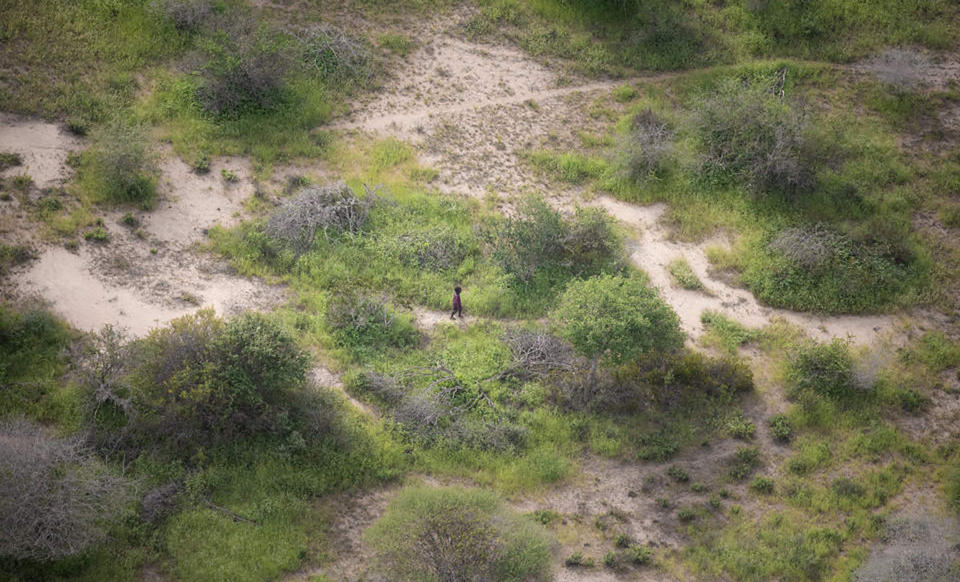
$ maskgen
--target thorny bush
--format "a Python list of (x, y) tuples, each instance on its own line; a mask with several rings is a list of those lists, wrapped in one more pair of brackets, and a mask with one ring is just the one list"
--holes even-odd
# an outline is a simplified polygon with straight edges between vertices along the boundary
[(377, 200), (376, 192), (379, 188), (370, 188), (364, 185), (365, 196), (358, 196), (343, 182), (324, 186), (312, 186), (305, 188), (294, 198), (286, 202), (277, 209), (268, 220), (266, 226), (266, 235), (286, 245), (298, 254), (305, 252), (311, 247), (317, 234), (321, 233), (326, 241), (342, 233), (356, 233), (360, 232), (369, 215), (370, 210)]

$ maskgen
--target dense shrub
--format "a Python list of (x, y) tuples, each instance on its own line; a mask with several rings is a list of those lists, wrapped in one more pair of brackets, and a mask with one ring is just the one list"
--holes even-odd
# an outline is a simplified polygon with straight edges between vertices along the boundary
[(9, 168), (22, 165), (23, 160), (21, 154), (14, 152), (0, 152), (0, 171), (3, 171)]
[(746, 85), (734, 79), (721, 83), (715, 92), (703, 97), (697, 105), (697, 113), (701, 144), (704, 154), (702, 169), (705, 174), (716, 178), (730, 176), (747, 183), (756, 193), (780, 192), (789, 195), (795, 195), (811, 191), (815, 185), (815, 145), (809, 136), (810, 116), (801, 108), (783, 102), (770, 87), (758, 85)]
[(377, 555), (379, 566), (391, 580), (453, 582), (466, 580), (479, 581), (529, 581), (550, 579), (551, 543), (545, 531), (532, 520), (527, 520), (507, 510), (499, 499), (489, 492), (456, 488), (409, 488), (401, 491), (388, 507), (383, 517), (366, 532), (366, 536)]
[(469, 252), (468, 241), (463, 238), (453, 226), (441, 225), (433, 227), (404, 233), (394, 238), (381, 240), (378, 246), (381, 251), (397, 258), (405, 264), (433, 271), (457, 269)]
[(793, 436), (793, 430), (789, 421), (785, 415), (779, 414), (769, 418), (769, 426), (774, 440), (781, 443), (787, 443), (791, 441)]
[(836, 339), (829, 344), (812, 344), (799, 348), (793, 356), (789, 365), (788, 376), (792, 389), (792, 393), (796, 396), (808, 391), (821, 395), (836, 398), (848, 396), (857, 391), (853, 369), (853, 359), (847, 343), (842, 340)]
[(665, 169), (673, 154), (672, 135), (665, 122), (649, 109), (635, 115), (627, 132), (618, 136), (612, 151), (613, 163), (624, 176), (636, 182), (641, 182), (660, 173)]
[(84, 450), (78, 439), (60, 439), (49, 436), (41, 427), (22, 419), (0, 420), (0, 556), (41, 561), (54, 560), (81, 553), (105, 539), (107, 526), (125, 513), (130, 498), (127, 486), (122, 479), (113, 475), (93, 456)]
[(561, 336), (569, 341), (581, 353), (593, 361), (591, 377), (601, 357), (612, 363), (621, 363), (640, 355), (655, 351), (673, 351), (682, 347), (684, 338), (676, 315), (655, 290), (648, 287), (643, 279), (606, 275), (570, 283), (551, 316), (551, 321)]
[(152, 207), (155, 199), (158, 171), (146, 129), (139, 125), (117, 117), (94, 131), (94, 146), (83, 155), (81, 171), (85, 187), (94, 199), (106, 202), (136, 204), (146, 208)]
[(204, 25), (208, 24), (215, 13), (214, 2), (210, 0), (155, 0), (154, 6), (163, 16), (171, 21), (178, 30), (193, 32), (199, 31)]
[(415, 343), (418, 335), (409, 317), (399, 316), (395, 313), (386, 297), (378, 297), (357, 292), (338, 295), (330, 301), (327, 313), (327, 324), (334, 333), (339, 344), (345, 347), (355, 349), (393, 347), (402, 347)]
[(286, 84), (296, 61), (292, 43), (290, 39), (264, 26), (257, 27), (252, 19), (237, 18), (224, 22), (220, 28), (204, 38), (201, 46), (206, 56), (206, 60), (201, 69), (202, 82), (198, 90), (199, 100), (208, 112), (225, 117), (237, 117), (245, 113), (269, 111), (277, 109), (285, 99)]
[(324, 79), (341, 85), (352, 84), (362, 88), (372, 81), (376, 71), (375, 62), (369, 46), (362, 40), (328, 24), (323, 23), (297, 33), (298, 46), (303, 61)]
[(730, 475), (734, 480), (742, 481), (752, 474), (761, 464), (760, 452), (757, 447), (740, 447), (729, 460), (730, 466)]
[(210, 309), (174, 321), (141, 340), (129, 342), (108, 329), (96, 336), (81, 363), (81, 378), (87, 388), (96, 440), (103, 447), (122, 447), (133, 452), (154, 448), (174, 455), (187, 457), (199, 449), (228, 443), (240, 438), (261, 435), (298, 438), (321, 434), (329, 426), (331, 406), (320, 393), (305, 390), (308, 357), (276, 322), (258, 314), (246, 314), (227, 321), (216, 318)]
[(305, 252), (311, 247), (318, 232), (327, 240), (344, 233), (359, 233), (368, 217), (371, 208), (377, 200), (376, 189), (371, 189), (364, 185), (365, 193), (364, 197), (359, 197), (343, 182), (324, 186), (314, 186), (305, 188), (294, 198), (281, 205), (268, 219), (265, 232), (271, 238), (287, 246), (298, 254)]
[(613, 229), (612, 223), (603, 211), (596, 209), (577, 209), (573, 216), (568, 217), (553, 209), (540, 198), (528, 198), (520, 203), (514, 215), (493, 224), (484, 233), (492, 257), (507, 273), (523, 282), (531, 281), (539, 271), (552, 268), (560, 268), (577, 275), (588, 275), (597, 273), (612, 266), (620, 257), (620, 242)]
[(873, 242), (859, 241), (823, 225), (786, 228), (768, 239), (765, 247), (761, 244), (757, 251), (761, 259), (749, 263), (743, 273), (742, 280), (760, 300), (772, 305), (794, 309), (833, 312), (858, 312), (876, 310), (887, 305), (903, 292), (919, 272), (904, 262), (914, 260), (909, 251), (895, 248), (879, 240)]

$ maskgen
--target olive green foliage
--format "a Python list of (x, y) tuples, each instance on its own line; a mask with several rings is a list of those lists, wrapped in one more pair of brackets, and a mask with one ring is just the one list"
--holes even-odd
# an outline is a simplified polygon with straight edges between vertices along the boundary
[(646, 109), (631, 117), (628, 131), (618, 134), (616, 142), (612, 148), (612, 165), (628, 178), (640, 184), (648, 178), (660, 175), (668, 168), (674, 153), (673, 135), (667, 124), (650, 109)]
[(80, 171), (83, 188), (94, 201), (116, 204), (133, 204), (148, 209), (154, 204), (158, 171), (145, 127), (120, 117), (116, 117), (94, 132), (94, 146), (83, 154)]
[(805, 345), (799, 348), (790, 362), (788, 372), (792, 393), (796, 397), (802, 397), (807, 391), (832, 398), (841, 398), (850, 396), (856, 393), (858, 389), (853, 371), (853, 359), (848, 346), (843, 340), (836, 339), (829, 343)]
[(654, 351), (672, 351), (682, 347), (684, 338), (677, 316), (659, 296), (656, 290), (647, 286), (645, 278), (637, 276), (631, 277), (603, 275), (569, 284), (551, 315), (551, 321), (558, 333), (584, 355), (595, 360), (601, 357), (611, 363), (620, 363)]
[(620, 242), (607, 215), (602, 210), (578, 208), (573, 216), (568, 217), (553, 209), (541, 198), (527, 198), (520, 203), (514, 216), (496, 221), (490, 226), (485, 234), (492, 258), (508, 273), (522, 282), (531, 282), (538, 274), (564, 270), (575, 276), (587, 276), (616, 268), (615, 262), (620, 258)]
[(264, 27), (253, 28), (252, 22), (235, 21), (229, 28), (219, 30), (200, 44), (209, 58), (202, 69), (204, 80), (198, 92), (198, 96), (206, 109), (214, 114), (233, 117), (246, 113), (276, 109), (284, 98), (284, 88), (292, 63), (292, 52), (289, 40)]
[(760, 85), (748, 85), (733, 79), (720, 83), (715, 92), (705, 95), (695, 107), (703, 154), (702, 171), (706, 177), (716, 180), (734, 178), (745, 183), (757, 194), (779, 193), (794, 196), (809, 192), (815, 187), (815, 156), (822, 154), (810, 140), (808, 115), (799, 107), (780, 100), (772, 88)]
[(354, 350), (377, 349), (388, 347), (403, 347), (415, 344), (418, 334), (409, 316), (398, 316), (385, 297), (360, 294), (343, 294), (335, 297), (329, 304), (327, 315), (327, 324), (333, 331), (340, 345)]
[(538, 523), (510, 512), (496, 496), (486, 491), (455, 488), (409, 488), (400, 492), (388, 507), (384, 515), (365, 534), (376, 553), (380, 567), (393, 580), (452, 582), (460, 580), (483, 580), (520, 581), (549, 579), (552, 542)]
[(917, 280), (919, 273), (899, 259), (896, 250), (883, 241), (872, 244), (854, 239), (836, 230), (817, 225), (809, 227), (794, 227), (783, 230), (770, 238), (765, 249), (759, 251), (765, 260), (752, 262), (744, 269), (742, 279), (760, 300), (773, 306), (789, 307), (800, 305), (820, 311), (852, 313), (875, 310), (890, 303), (907, 289), (911, 282)]
[(110, 442), (112, 438), (133, 450), (156, 449), (175, 456), (188, 457), (196, 450), (254, 436), (265, 435), (297, 440), (296, 432), (322, 432), (331, 420), (324, 417), (323, 402), (304, 390), (308, 358), (294, 343), (291, 337), (272, 320), (258, 314), (246, 314), (224, 322), (208, 310), (173, 321), (168, 327), (155, 330), (145, 338), (130, 344), (108, 330), (96, 337), (86, 361), (85, 380), (93, 403), (94, 419), (102, 428), (101, 441)]
[(29, 247), (20, 245), (10, 245), (0, 242), (0, 277), (6, 276), (10, 268), (24, 264), (35, 258), (34, 252)]
[(13, 152), (0, 152), (0, 171), (3, 171), (9, 168), (19, 166), (22, 164), (22, 157), (19, 153)]
[(21, 414), (36, 419), (47, 420), (53, 406), (50, 398), (59, 386), (59, 378), (65, 371), (65, 362), (62, 355), (70, 340), (67, 327), (46, 310), (36, 308), (20, 310), (8, 305), (0, 305), (0, 385), (5, 386), (0, 392), (0, 416)]
[(687, 261), (682, 258), (672, 260), (668, 265), (668, 269), (675, 283), (681, 287), (688, 290), (704, 290), (703, 284), (699, 279)]

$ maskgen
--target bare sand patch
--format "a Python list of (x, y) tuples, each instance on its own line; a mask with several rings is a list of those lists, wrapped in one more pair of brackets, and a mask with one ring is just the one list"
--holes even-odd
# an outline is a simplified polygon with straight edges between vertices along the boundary
[(60, 185), (71, 174), (65, 163), (69, 153), (84, 148), (84, 141), (66, 132), (57, 125), (45, 122), (4, 113), (0, 113), (0, 152), (13, 152), (22, 155), (23, 162), (21, 166), (9, 168), (0, 173), (2, 176), (28, 175), (40, 189)]

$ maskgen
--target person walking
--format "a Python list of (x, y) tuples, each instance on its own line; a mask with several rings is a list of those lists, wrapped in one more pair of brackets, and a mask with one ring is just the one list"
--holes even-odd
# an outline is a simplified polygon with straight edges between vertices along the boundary
[(452, 302), (452, 306), (453, 310), (451, 314), (451, 319), (455, 319), (455, 315), (458, 315), (463, 320), (462, 311), (462, 305), (460, 295), (461, 291), (461, 287), (457, 286), (454, 289), (454, 293)]

